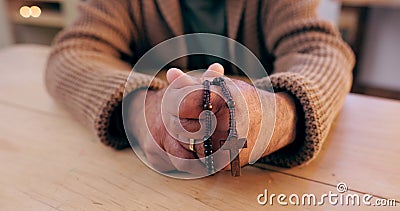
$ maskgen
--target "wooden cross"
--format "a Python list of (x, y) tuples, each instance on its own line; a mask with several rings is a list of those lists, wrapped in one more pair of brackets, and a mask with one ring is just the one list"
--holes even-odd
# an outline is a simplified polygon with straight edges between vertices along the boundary
[(247, 148), (247, 142), (246, 138), (238, 139), (238, 137), (236, 136), (229, 136), (227, 140), (221, 140), (220, 142), (222, 151), (223, 150), (229, 150), (230, 155), (231, 175), (235, 177), (242, 175), (241, 174), (241, 170), (239, 154), (239, 150), (243, 148)]

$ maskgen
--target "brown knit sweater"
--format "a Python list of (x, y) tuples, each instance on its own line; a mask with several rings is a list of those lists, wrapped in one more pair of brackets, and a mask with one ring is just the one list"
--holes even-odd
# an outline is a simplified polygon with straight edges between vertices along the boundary
[[(305, 163), (316, 157), (329, 131), (332, 122), (344, 103), (345, 97), (351, 86), (354, 57), (352, 51), (342, 40), (339, 33), (332, 24), (317, 19), (316, 12), (319, 0), (227, 0), (227, 14), (228, 36), (240, 42), (250, 49), (263, 63), (270, 63), (274, 65), (269, 77), (276, 91), (286, 91), (292, 94), (301, 105), (304, 115), (299, 119), (304, 119), (302, 131), (305, 136), (298, 136), (295, 143), (276, 152), (263, 160), (276, 165), (290, 167)], [(181, 14), (178, 0), (89, 0), (79, 6), (81, 15), (74, 23), (57, 36), (48, 64), (46, 74), (46, 84), (51, 95), (60, 102), (85, 125), (92, 129), (102, 142), (116, 148), (127, 146), (127, 140), (120, 134), (113, 133), (110, 129), (111, 115), (122, 99), (125, 83), (133, 65), (147, 50), (165, 40), (184, 33)], [(151, 77), (144, 74), (136, 74), (135, 82), (129, 86), (131, 91), (150, 84)], [(162, 80), (154, 80), (151, 87), (157, 89), (166, 85)], [(179, 59), (174, 65), (184, 69), (187, 63), (186, 59)], [(263, 89), (267, 84), (265, 79), (260, 79), (255, 82), (257, 87)]]

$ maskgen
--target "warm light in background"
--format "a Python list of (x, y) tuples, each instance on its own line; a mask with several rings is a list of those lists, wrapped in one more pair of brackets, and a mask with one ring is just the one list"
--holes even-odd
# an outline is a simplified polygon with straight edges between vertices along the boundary
[(35, 18), (39, 17), (41, 14), (41, 9), (37, 6), (33, 6), (29, 9), (31, 9), (31, 16)]
[(37, 6), (27, 7), (29, 6), (22, 6), (20, 9), (20, 15), (25, 18), (33, 17), (36, 18), (40, 17), (41, 13), (41, 9)]
[(24, 6), (20, 8), (20, 15), (25, 18), (29, 18), (31, 15), (31, 8), (27, 6)]

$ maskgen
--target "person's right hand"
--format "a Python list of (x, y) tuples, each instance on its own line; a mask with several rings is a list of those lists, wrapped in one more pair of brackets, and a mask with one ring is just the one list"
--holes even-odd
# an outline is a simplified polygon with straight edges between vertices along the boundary
[[(179, 158), (188, 159), (197, 159), (194, 153), (188, 150), (181, 145), (180, 141), (171, 136), (167, 131), (161, 117), (161, 102), (166, 89), (161, 90), (153, 91), (139, 91), (134, 98), (134, 102), (132, 102), (129, 113), (130, 113), (130, 125), (132, 125), (131, 129), (135, 137), (135, 140), (143, 152), (149, 164), (156, 170), (163, 172), (177, 170), (196, 174), (200, 174), (204, 173), (204, 167), (202, 163), (198, 161), (198, 166), (195, 167), (187, 164), (189, 163)], [(145, 106), (143, 109), (143, 103), (145, 99)]]
[[(169, 95), (174, 95), (174, 89), (161, 89), (163, 90), (137, 91), (129, 109), (129, 122), (136, 141), (146, 157), (147, 162), (155, 169), (161, 172), (177, 170), (192, 173), (198, 175), (206, 175), (205, 165), (198, 159), (197, 154), (187, 149), (187, 141), (177, 139), (168, 132), (162, 119), (161, 104), (175, 104), (175, 102), (162, 102), (165, 93), (167, 90)], [(177, 83), (181, 83), (180, 86), (184, 86), (185, 80), (199, 80), (186, 75)], [(223, 69), (217, 68), (211, 65), (209, 71), (213, 71), (218, 74), (223, 75)], [(163, 119), (168, 121), (178, 117), (170, 116), (169, 118), (167, 113), (167, 117), (165, 114)], [(174, 78), (174, 81), (178, 76), (171, 76), (170, 73), (169, 78)], [(184, 159), (194, 159), (190, 162)], [(192, 123), (197, 127), (196, 121)], [(188, 126), (188, 120), (184, 126)], [(174, 74), (174, 71), (169, 72)]]

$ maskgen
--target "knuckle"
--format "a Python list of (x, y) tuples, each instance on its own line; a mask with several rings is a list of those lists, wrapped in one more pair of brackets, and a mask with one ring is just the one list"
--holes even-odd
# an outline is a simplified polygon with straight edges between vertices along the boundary
[(184, 119), (180, 119), (179, 123), (180, 123), (185, 130), (189, 132), (197, 132), (200, 128), (200, 124), (198, 120)]

